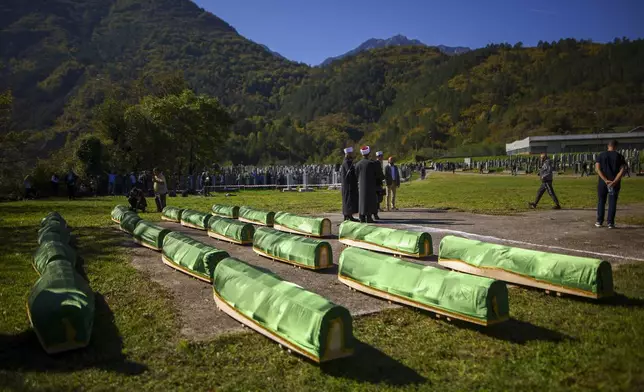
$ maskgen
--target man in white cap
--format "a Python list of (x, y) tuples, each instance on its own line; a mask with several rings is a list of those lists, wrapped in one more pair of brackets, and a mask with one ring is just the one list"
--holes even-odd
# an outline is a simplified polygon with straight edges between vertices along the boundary
[(342, 208), (345, 222), (346, 220), (357, 221), (352, 215), (358, 211), (359, 204), (358, 195), (358, 182), (353, 161), (353, 147), (348, 147), (344, 149), (345, 158), (340, 170), (342, 195)]
[(361, 222), (373, 223), (372, 215), (377, 213), (378, 204), (377, 201), (376, 188), (377, 180), (375, 166), (372, 160), (369, 158), (370, 150), (370, 146), (362, 146), (360, 152), (363, 157), (355, 166), (356, 175), (357, 175), (359, 183), (359, 217)]
[[(374, 162), (377, 180), (376, 186), (376, 190), (378, 205), (377, 211), (381, 211), (381, 204), (383, 200), (385, 193), (383, 186), (383, 181), (385, 180), (385, 176), (383, 170), (383, 163), (382, 165), (383, 157), (383, 151), (377, 151), (375, 155), (376, 155), (376, 159)], [(374, 219), (381, 220), (376, 211), (374, 215)]]

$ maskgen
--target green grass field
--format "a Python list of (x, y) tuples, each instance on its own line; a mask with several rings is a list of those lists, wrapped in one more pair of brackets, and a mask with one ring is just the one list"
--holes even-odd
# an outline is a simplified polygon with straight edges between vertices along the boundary
[[(179, 334), (180, 322), (169, 294), (129, 265), (128, 247), (132, 243), (110, 227), (109, 212), (116, 203), (125, 203), (125, 199), (107, 197), (70, 202), (61, 199), (0, 204), (0, 305), (0, 389), (19, 390), (281, 390), (372, 390), (376, 389), (435, 390), (644, 390), (644, 273), (644, 264), (625, 265), (613, 271), (618, 298), (600, 303), (567, 297), (558, 298), (524, 288), (510, 288), (510, 307), (513, 321), (488, 329), (437, 320), (425, 313), (405, 308), (354, 319), (354, 334), (359, 342), (356, 356), (318, 366), (281, 351), (278, 345), (254, 333), (231, 334), (200, 344), (183, 340)], [(91, 345), (86, 349), (49, 358), (43, 352), (29, 326), (25, 310), (26, 297), (37, 276), (30, 264), (36, 245), (36, 228), (40, 217), (52, 210), (60, 211), (73, 227), (91, 286), (97, 294), (97, 314)], [(525, 210), (539, 183), (535, 177), (432, 175), (429, 180), (406, 185), (399, 191), (400, 207), (439, 207), (490, 213), (511, 213)], [(322, 191), (302, 194), (283, 194), (271, 191), (246, 191), (229, 198), (219, 195), (209, 198), (196, 197), (169, 199), (169, 204), (205, 209), (216, 202), (308, 213), (339, 210), (339, 192)], [(554, 183), (563, 205), (572, 208), (594, 207), (594, 179), (561, 178)], [(644, 178), (625, 179), (619, 204), (644, 203)], [(159, 214), (142, 214), (145, 219), (159, 219)]]

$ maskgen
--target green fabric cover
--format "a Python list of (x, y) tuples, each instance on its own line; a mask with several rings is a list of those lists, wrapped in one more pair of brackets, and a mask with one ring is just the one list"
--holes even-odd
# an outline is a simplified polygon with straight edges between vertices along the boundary
[[(332, 248), (328, 242), (287, 233), (266, 227), (260, 227), (255, 230), (253, 241), (253, 247), (278, 258), (314, 268), (318, 268), (325, 265), (329, 267), (333, 266)], [(322, 252), (322, 248), (326, 248), (327, 260), (321, 260), (320, 255)]]
[(65, 226), (67, 226), (67, 223), (63, 217), (57, 212), (51, 212), (46, 215), (46, 216), (42, 218), (40, 223), (41, 227), (42, 227), (46, 226), (49, 222), (53, 221), (58, 222), (64, 225)]
[(58, 221), (51, 220), (46, 223), (47, 224), (38, 230), (38, 243), (41, 244), (45, 242), (56, 241), (66, 244), (70, 244), (71, 235), (70, 231), (66, 224), (62, 223)]
[(34, 256), (34, 266), (38, 273), (42, 275), (48, 264), (57, 260), (63, 260), (69, 262), (72, 266), (76, 265), (77, 256), (75, 251), (67, 244), (57, 241), (48, 241), (42, 243), (37, 249)]
[(203, 243), (177, 232), (171, 232), (165, 236), (162, 247), (163, 255), (172, 262), (208, 280), (212, 280), (213, 273), (216, 266), (219, 261), (230, 256), (227, 252), (218, 249)]
[(166, 206), (162, 211), (162, 216), (172, 221), (179, 223), (181, 220), (182, 212), (185, 210), (176, 207)]
[(142, 219), (134, 212), (131, 211), (124, 214), (120, 222), (120, 229), (132, 235), (137, 225)]
[(322, 235), (324, 218), (301, 216), (284, 212), (276, 212), (274, 219), (274, 223), (300, 232), (319, 236)]
[(339, 276), (346, 277), (364, 285), (405, 298), (429, 306), (488, 322), (509, 317), (508, 291), (505, 282), (496, 280), (414, 263), (390, 256), (350, 246), (342, 252), (339, 261)]
[(118, 206), (115, 206), (111, 213), (111, 219), (115, 221), (120, 223), (120, 222), (123, 218), (124, 214), (128, 212), (131, 212), (129, 208), (125, 206), (121, 205), (116, 205)]
[(249, 223), (246, 223), (231, 219), (213, 216), (209, 222), (209, 231), (213, 232), (220, 235), (233, 240), (243, 242), (252, 242), (255, 229), (253, 225)]
[(353, 347), (352, 319), (348, 310), (328, 300), (293, 283), (283, 280), (278, 276), (268, 271), (256, 268), (234, 258), (226, 258), (217, 265), (214, 276), (213, 285), (215, 291), (228, 305), (274, 334), (288, 341), (317, 358), (321, 358), (324, 354), (330, 321), (339, 318), (343, 322), (345, 348), (350, 351)]
[(56, 260), (49, 263), (32, 289), (28, 299), (28, 307), (32, 324), (44, 349), (50, 353), (64, 351), (85, 346), (89, 343), (94, 319), (94, 295), (87, 283), (74, 269), (73, 265), (66, 260)]
[(167, 234), (171, 232), (171, 230), (163, 228), (152, 223), (152, 222), (141, 220), (136, 226), (133, 232), (133, 237), (139, 241), (158, 249), (162, 249), (163, 240)]
[(432, 255), (432, 241), (431, 237), (428, 233), (413, 231), (395, 229), (356, 222), (349, 221), (345, 221), (340, 225), (339, 232), (339, 239), (345, 239), (355, 240), (388, 248), (394, 251), (398, 251), (410, 254), (424, 254), (425, 251), (424, 246), (425, 240), (429, 241), (429, 253), (424, 255)]
[(239, 217), (251, 221), (270, 227), (273, 226), (274, 222), (275, 213), (254, 209), (250, 207), (246, 206), (242, 206), (239, 210)]
[(188, 209), (184, 209), (181, 214), (181, 224), (187, 223), (196, 226), (201, 229), (206, 230), (208, 226), (208, 223), (212, 216), (211, 214)]
[(212, 206), (212, 211), (214, 215), (235, 219), (237, 219), (239, 215), (239, 207), (237, 206), (232, 206), (216, 204)]
[(612, 270), (610, 263), (598, 259), (578, 257), (511, 247), (483, 242), (452, 236), (447, 236), (442, 239), (439, 249), (439, 258), (459, 260), (477, 267), (492, 268), (500, 269), (533, 278), (542, 281), (565, 287), (578, 289), (598, 294), (609, 294), (613, 292)]

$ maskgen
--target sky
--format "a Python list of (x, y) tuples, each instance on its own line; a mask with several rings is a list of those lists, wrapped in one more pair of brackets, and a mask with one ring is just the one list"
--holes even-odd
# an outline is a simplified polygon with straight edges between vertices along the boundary
[(492, 43), (507, 42), (513, 44), (520, 41), (526, 46), (535, 46), (539, 40), (553, 41), (562, 38), (591, 39), (596, 42), (612, 41), (615, 37), (644, 38), (644, 0), (546, 0), (536, 1), (514, 0), (326, 0), (320, 1), (300, 0), (193, 0), (200, 6), (229, 23), (243, 36), (266, 46), (291, 60), (317, 65), (327, 58), (345, 53), (370, 38), (387, 38), (397, 34), (402, 34), (430, 45), (464, 46), (476, 48)]

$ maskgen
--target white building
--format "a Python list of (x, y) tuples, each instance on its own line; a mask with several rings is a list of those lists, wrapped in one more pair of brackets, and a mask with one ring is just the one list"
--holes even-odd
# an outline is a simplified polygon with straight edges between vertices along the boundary
[(592, 152), (597, 152), (604, 151), (609, 141), (614, 140), (618, 141), (620, 150), (625, 149), (636, 149), (640, 150), (644, 149), (644, 127), (638, 127), (629, 132), (623, 133), (586, 134), (574, 135), (538, 136), (529, 137), (506, 144), (506, 151), (507, 155), (527, 154), (538, 154), (542, 152), (546, 152), (550, 154), (557, 153)]

